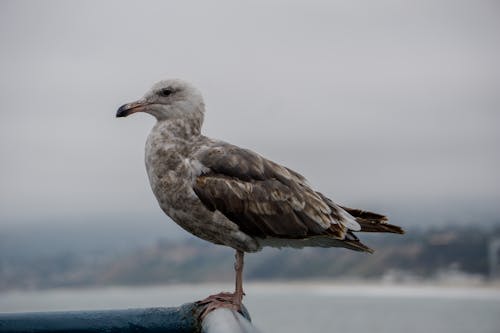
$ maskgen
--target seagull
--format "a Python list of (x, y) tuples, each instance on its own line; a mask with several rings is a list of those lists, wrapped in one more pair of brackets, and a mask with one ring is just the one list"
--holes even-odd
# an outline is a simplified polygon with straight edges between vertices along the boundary
[(205, 110), (204, 100), (200, 91), (187, 82), (179, 79), (171, 79), (157, 82), (140, 100), (120, 106), (115, 117), (126, 117), (134, 113), (143, 112), (154, 116), (157, 120), (148, 137), (145, 148), (145, 164), (151, 188), (163, 212), (185, 230), (204, 240), (235, 249), (235, 293), (222, 293), (210, 296), (201, 303), (210, 305), (210, 309), (225, 307), (241, 310), (243, 294), (243, 282), (242, 278), (244, 253), (256, 252), (267, 246), (280, 248), (285, 247), (301, 248), (306, 247), (340, 247), (363, 252), (374, 252), (357, 238), (354, 232), (383, 232), (403, 234), (403, 230), (397, 226), (388, 224), (385, 216), (371, 212), (339, 205), (311, 187), (303, 176), (248, 149), (241, 148), (226, 142), (210, 138), (201, 133)]

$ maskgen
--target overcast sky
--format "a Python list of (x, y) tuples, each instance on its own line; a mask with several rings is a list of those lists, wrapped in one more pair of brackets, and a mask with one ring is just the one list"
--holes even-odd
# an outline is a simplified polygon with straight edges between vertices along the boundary
[(4, 1), (0, 1), (0, 222), (4, 225), (94, 223), (121, 220), (153, 227), (164, 218), (150, 190), (143, 163), (144, 141), (155, 120), (144, 113), (123, 119), (114, 119), (117, 106), (141, 97), (152, 84), (161, 79), (177, 77), (192, 81), (204, 94), (207, 110), (204, 133), (254, 150), (305, 175), (316, 188), (343, 204), (382, 211), (401, 224), (499, 221), (500, 211), (500, 63), (500, 4), (495, 1), (258, 1), (244, 3), (232, 1)]

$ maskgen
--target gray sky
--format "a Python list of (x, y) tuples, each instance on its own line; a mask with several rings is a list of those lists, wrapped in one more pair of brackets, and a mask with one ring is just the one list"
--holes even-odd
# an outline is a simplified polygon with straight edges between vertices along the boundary
[(100, 223), (108, 218), (155, 227), (163, 218), (147, 182), (143, 162), (144, 142), (154, 120), (143, 113), (124, 119), (113, 118), (118, 106), (141, 96), (156, 81), (177, 76), (193, 82), (203, 93), (208, 107), (204, 133), (252, 149), (305, 175), (315, 187), (343, 204), (382, 211), (403, 224), (499, 221), (500, 212), (500, 153), (499, 144), (500, 104), (500, 7), (496, 1), (257, 1), (244, 4), (233, 1), (0, 1), (0, 224), (9, 225)]

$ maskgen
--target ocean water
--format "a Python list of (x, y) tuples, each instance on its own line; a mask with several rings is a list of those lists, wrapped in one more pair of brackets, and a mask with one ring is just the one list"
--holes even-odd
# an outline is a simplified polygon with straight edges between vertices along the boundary
[[(244, 302), (252, 317), (252, 323), (264, 332), (283, 333), (299, 332), (386, 333), (420, 333), (424, 332), (449, 333), (500, 333), (500, 288), (487, 287), (453, 287), (372, 285), (358, 284), (351, 285), (326, 283), (285, 283), (249, 283), (245, 285), (246, 296)], [(110, 309), (161, 306), (174, 306), (204, 298), (210, 294), (225, 290), (231, 290), (232, 285), (200, 284), (202, 285), (176, 285), (132, 288), (128, 287), (120, 287), (89, 289), (63, 289), (40, 291), (17, 291), (0, 293), (0, 312), (67, 310)]]

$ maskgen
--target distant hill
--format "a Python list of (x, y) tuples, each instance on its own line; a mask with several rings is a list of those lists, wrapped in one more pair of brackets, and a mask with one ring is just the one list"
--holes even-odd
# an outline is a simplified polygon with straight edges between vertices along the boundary
[[(408, 231), (406, 235), (363, 235), (363, 241), (377, 251), (372, 255), (340, 249), (328, 249), (308, 248), (300, 250), (288, 249), (266, 249), (259, 253), (246, 255), (245, 279), (252, 280), (287, 279), (291, 280), (348, 278), (367, 279), (387, 277), (398, 279), (431, 279), (452, 272), (485, 278), (488, 272), (487, 246), (493, 236), (500, 237), (500, 228), (480, 229), (470, 226)], [(233, 250), (196, 239), (188, 239), (179, 241), (163, 240), (127, 253), (100, 253), (80, 255), (74, 252), (62, 252), (50, 255), (36, 255), (20, 258), (0, 254), (0, 290), (24, 288), (43, 288), (108, 285), (139, 285), (186, 282), (228, 281), (233, 278)]]

